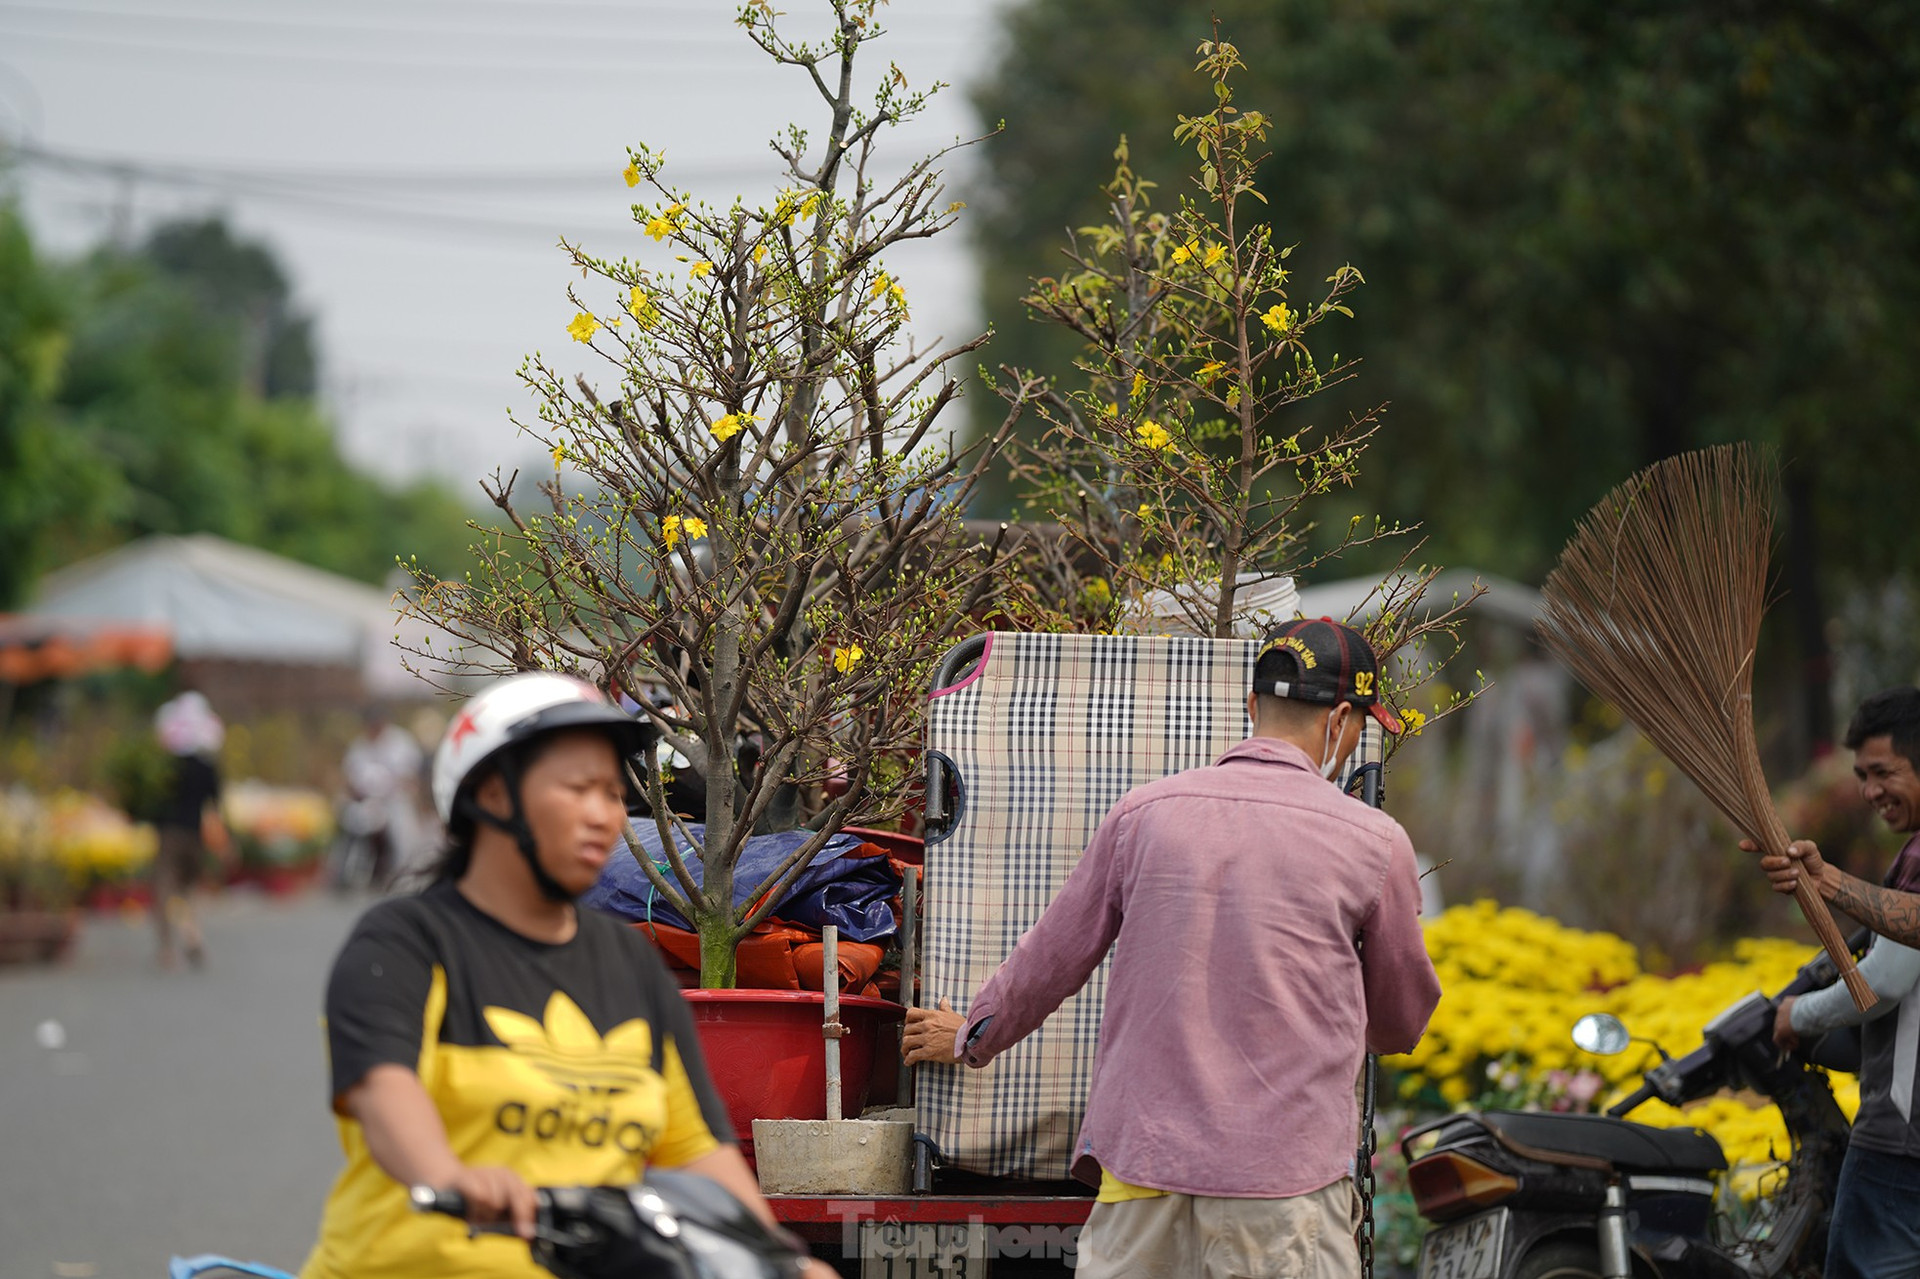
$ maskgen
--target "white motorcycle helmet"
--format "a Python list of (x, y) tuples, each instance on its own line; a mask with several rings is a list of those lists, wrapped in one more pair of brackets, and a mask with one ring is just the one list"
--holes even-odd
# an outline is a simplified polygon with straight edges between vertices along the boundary
[[(584, 728), (605, 731), (623, 760), (644, 750), (647, 735), (644, 726), (612, 703), (595, 687), (572, 677), (546, 672), (529, 672), (503, 678), (468, 701), (452, 721), (437, 748), (433, 760), (431, 786), (436, 813), (451, 828), (458, 818), (492, 825), (513, 836), (543, 892), (558, 899), (566, 896), (542, 869), (520, 807), (518, 747), (550, 732)], [(475, 777), (488, 767), (503, 774), (512, 809), (505, 819), (481, 809), (473, 798)]]

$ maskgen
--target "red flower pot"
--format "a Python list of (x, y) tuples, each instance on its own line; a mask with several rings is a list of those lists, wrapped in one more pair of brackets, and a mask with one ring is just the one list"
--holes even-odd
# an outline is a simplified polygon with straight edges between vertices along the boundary
[[(727, 1107), (744, 1155), (752, 1162), (752, 1120), (826, 1118), (826, 1073), (822, 1030), (824, 995), (817, 991), (689, 989), (683, 992), (690, 1006), (710, 1075)], [(842, 995), (839, 1016), (848, 1033), (841, 1039), (842, 1115), (857, 1117), (867, 1100), (881, 1036), (890, 1034), (905, 1012), (900, 1005), (876, 998)]]

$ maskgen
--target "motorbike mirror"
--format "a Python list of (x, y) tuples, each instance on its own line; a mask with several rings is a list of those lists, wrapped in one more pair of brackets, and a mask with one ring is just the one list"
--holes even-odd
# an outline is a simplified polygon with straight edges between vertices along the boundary
[(1572, 1027), (1571, 1036), (1575, 1044), (1584, 1051), (1598, 1055), (1615, 1055), (1625, 1050), (1631, 1039), (1628, 1029), (1618, 1018), (1609, 1014), (1598, 1013), (1582, 1016)]

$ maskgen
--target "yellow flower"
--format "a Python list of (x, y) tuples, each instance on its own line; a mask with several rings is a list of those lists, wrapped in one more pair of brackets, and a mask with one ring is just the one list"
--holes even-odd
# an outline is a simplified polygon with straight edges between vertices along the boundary
[(704, 277), (712, 271), (713, 263), (709, 260), (702, 259), (694, 262), (689, 269), (690, 278), (699, 279)]
[(1226, 256), (1226, 251), (1222, 245), (1211, 245), (1206, 250), (1204, 258), (1204, 266), (1210, 268), (1215, 266)]
[(1207, 363), (1201, 367), (1196, 375), (1196, 379), (1203, 384), (1209, 383), (1226, 368), (1225, 362), (1214, 360)]
[(724, 442), (737, 434), (747, 426), (758, 421), (758, 417), (743, 413), (730, 413), (714, 421), (710, 428), (712, 435), (718, 440)]
[(1261, 316), (1262, 323), (1271, 331), (1277, 334), (1284, 334), (1294, 326), (1296, 316), (1285, 303), (1276, 303)]
[(684, 521), (679, 516), (669, 515), (662, 518), (661, 523), (662, 538), (668, 550), (672, 550), (678, 541)]
[(588, 313), (582, 312), (573, 319), (567, 327), (568, 333), (578, 342), (589, 343), (601, 325), (596, 317)]
[(641, 175), (636, 165), (630, 161), (621, 173), (627, 187), (632, 188), (638, 185), (641, 179)]
[(1136, 513), (1139, 519), (1144, 522), (1150, 520), (1153, 515), (1153, 510), (1150, 504), (1142, 503), (1138, 508)]
[(681, 520), (682, 528), (689, 539), (697, 539), (705, 537), (707, 533), (707, 526), (704, 520), (697, 517), (686, 517)]
[(566, 450), (564, 445), (556, 444), (551, 451), (553, 462), (556, 470), (559, 469), (566, 456)]
[(870, 290), (870, 297), (878, 298), (886, 294), (894, 306), (905, 307), (904, 289), (885, 272), (880, 272)]
[(648, 219), (645, 228), (646, 234), (658, 242), (679, 231), (681, 224), (680, 214), (684, 211), (684, 204), (673, 203), (659, 215)]
[(802, 218), (812, 218), (820, 203), (820, 194), (817, 190), (809, 193), (801, 202), (798, 209), (798, 216)]
[(1427, 721), (1427, 715), (1415, 708), (1409, 707), (1402, 710), (1400, 714), (1408, 736), (1418, 736)]
[(1176, 248), (1171, 255), (1172, 262), (1177, 265), (1184, 264), (1201, 252), (1201, 247), (1198, 239), (1189, 239), (1186, 243)]
[(660, 320), (660, 313), (646, 290), (640, 286), (633, 286), (630, 292), (630, 300), (626, 308), (643, 330), (652, 328)]
[(1143, 371), (1136, 371), (1130, 387), (1130, 399), (1139, 399), (1145, 392), (1147, 388), (1147, 382)]
[(847, 673), (863, 658), (864, 654), (863, 650), (857, 643), (843, 647), (836, 648), (833, 657), (833, 663), (836, 670), (842, 673)]
[(1137, 442), (1151, 450), (1164, 450), (1172, 445), (1171, 433), (1162, 425), (1148, 418), (1136, 427), (1135, 434)]
[(767, 253), (767, 248), (765, 244), (760, 244), (755, 246), (753, 254), (754, 260), (757, 264), (763, 262)]

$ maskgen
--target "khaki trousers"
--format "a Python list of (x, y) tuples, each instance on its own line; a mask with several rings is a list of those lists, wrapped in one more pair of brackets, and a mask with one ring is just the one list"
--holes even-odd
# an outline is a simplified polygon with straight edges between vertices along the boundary
[(1351, 1179), (1344, 1179), (1309, 1194), (1278, 1199), (1226, 1198), (1175, 1194), (1094, 1205), (1080, 1238), (1076, 1275), (1085, 1279), (1359, 1279), (1360, 1263), (1354, 1235), (1359, 1221), (1359, 1201)]

